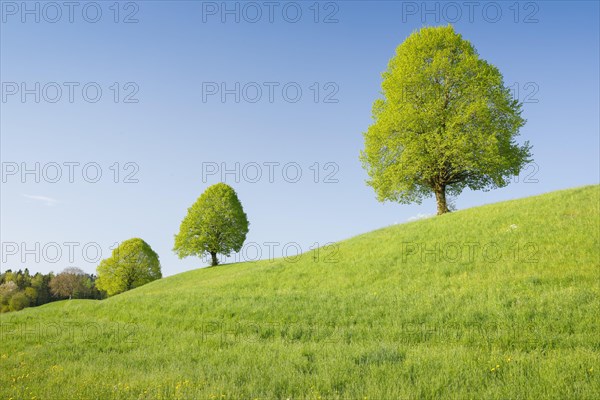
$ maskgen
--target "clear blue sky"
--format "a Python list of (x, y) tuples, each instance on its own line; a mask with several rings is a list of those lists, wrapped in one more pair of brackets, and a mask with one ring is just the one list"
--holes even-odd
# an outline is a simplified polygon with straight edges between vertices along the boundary
[[(20, 2), (2, 1), (1, 48), (1, 154), (3, 173), (1, 203), (2, 269), (28, 267), (32, 271), (59, 271), (68, 266), (78, 266), (88, 272), (95, 271), (98, 247), (106, 258), (113, 243), (137, 236), (146, 240), (159, 254), (165, 276), (206, 265), (196, 257), (180, 260), (172, 253), (173, 237), (188, 208), (209, 185), (222, 180), (219, 174), (202, 178), (203, 167), (240, 164), (240, 183), (232, 173), (224, 177), (237, 191), (251, 223), (247, 243), (258, 243), (264, 259), (273, 246), (275, 256), (281, 256), (284, 243), (297, 243), (302, 250), (349, 237), (436, 211), (433, 198), (420, 205), (378, 204), (357, 158), (363, 145), (362, 134), (371, 122), (371, 104), (380, 93), (381, 73), (398, 45), (413, 31), (423, 26), (453, 23), (455, 29), (474, 44), (482, 57), (499, 67), (508, 85), (518, 88), (527, 121), (520, 139), (532, 142), (535, 164), (508, 187), (487, 192), (465, 192), (455, 200), (459, 209), (599, 182), (599, 2), (501, 2), (477, 2), (473, 9), (437, 3), (379, 1), (301, 2), (263, 3), (226, 3), (233, 14), (223, 13), (222, 2), (148, 1), (122, 3), (117, 16), (112, 2), (98, 2), (100, 10), (86, 2), (59, 9), (47, 3), (27, 2), (28, 13)], [(240, 82), (240, 103), (235, 102), (236, 93), (211, 94), (223, 81), (235, 93), (235, 83)], [(23, 167), (33, 169), (40, 163), (39, 184), (35, 172), (22, 176)], [(256, 257), (256, 248), (246, 248), (246, 259)], [(256, 163), (261, 166), (262, 178), (255, 183)], [(298, 165), (303, 173), (298, 183), (293, 182)], [(269, 182), (269, 165), (273, 162), (273, 180)], [(263, 97), (252, 103), (260, 86)], [(98, 86), (103, 95), (93, 104)], [(303, 95), (294, 103), (298, 86)], [(103, 175), (94, 183), (97, 168)], [(320, 173), (315, 184), (315, 162)], [(62, 175), (56, 183), (57, 164)]]

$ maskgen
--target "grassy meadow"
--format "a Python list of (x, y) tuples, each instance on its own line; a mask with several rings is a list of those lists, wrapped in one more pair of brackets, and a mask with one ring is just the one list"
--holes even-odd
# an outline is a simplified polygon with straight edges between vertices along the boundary
[(418, 398), (567, 399), (600, 399), (600, 186), (589, 186), (469, 209), (373, 231), (303, 255), (298, 259), (277, 259), (198, 269), (163, 279), (105, 300), (71, 300), (0, 315), (0, 399), (409, 399)]

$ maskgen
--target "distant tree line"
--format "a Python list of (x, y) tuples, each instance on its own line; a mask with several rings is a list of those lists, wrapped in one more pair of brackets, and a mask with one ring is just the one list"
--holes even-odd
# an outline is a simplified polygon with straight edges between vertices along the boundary
[(0, 313), (20, 310), (28, 307), (41, 305), (55, 301), (74, 298), (81, 299), (101, 299), (107, 296), (95, 286), (97, 278), (94, 274), (87, 274), (79, 268), (70, 267), (56, 275), (52, 272), (47, 274), (37, 273), (32, 276), (27, 268), (13, 272), (9, 269), (0, 274)]
[[(67, 268), (57, 275), (38, 273), (31, 275), (28, 269), (15, 271), (7, 270), (0, 274), (0, 313), (14, 311), (55, 301), (69, 299), (101, 299), (128, 291), (162, 278), (161, 267), (158, 254), (142, 238), (132, 238), (122, 242), (112, 252), (111, 256), (102, 260), (96, 269), (97, 275), (87, 274), (81, 269), (73, 267)], [(188, 213), (181, 224), (180, 231), (175, 237), (174, 250), (180, 258), (195, 255), (211, 254), (213, 267), (218, 264), (217, 254), (229, 255), (233, 251), (239, 251), (245, 241), (249, 223), (245, 213), (234, 189), (222, 182), (208, 188), (188, 210)]]

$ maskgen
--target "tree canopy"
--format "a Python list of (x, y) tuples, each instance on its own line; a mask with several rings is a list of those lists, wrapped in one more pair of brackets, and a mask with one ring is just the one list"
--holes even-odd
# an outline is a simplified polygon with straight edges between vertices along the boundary
[(124, 292), (140, 286), (162, 277), (159, 257), (145, 241), (139, 238), (132, 238), (121, 243), (117, 248), (113, 250), (111, 257), (103, 260), (101, 262), (97, 268), (98, 278), (96, 282), (98, 289), (103, 290), (110, 296)]
[(514, 141), (525, 121), (521, 116), (522, 104), (513, 98), (498, 69), (479, 57), (476, 49), (450, 26), (424, 28), (412, 34), (398, 47), (383, 76), (382, 89), (383, 98), (377, 99), (373, 106), (373, 123), (364, 134), (365, 146), (360, 158), (369, 176), (367, 183), (375, 190), (379, 201), (395, 201), (406, 204), (414, 202), (420, 203), (423, 198), (436, 195), (439, 215), (448, 212), (445, 194), (458, 195), (467, 187), (473, 190), (487, 190), (508, 185), (512, 175), (517, 175), (531, 159), (529, 142), (521, 146)]
[(84, 271), (79, 268), (73, 267), (68, 267), (52, 279), (49, 284), (50, 289), (52, 294), (58, 297), (67, 297), (70, 299), (74, 297), (84, 297), (91, 290), (91, 286), (88, 282), (89, 280)]
[(249, 229), (249, 222), (236, 193), (233, 188), (224, 183), (219, 183), (209, 187), (188, 210), (187, 214), (181, 223), (179, 233), (175, 235), (174, 251), (181, 258), (194, 255), (201, 256), (207, 253), (211, 254), (213, 266), (218, 264), (217, 254), (230, 255), (232, 251), (238, 252), (242, 247)]

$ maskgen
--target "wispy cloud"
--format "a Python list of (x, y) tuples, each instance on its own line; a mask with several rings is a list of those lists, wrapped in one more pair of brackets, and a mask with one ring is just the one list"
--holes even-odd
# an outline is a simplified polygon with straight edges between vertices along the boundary
[(38, 195), (33, 195), (23, 194), (23, 198), (24, 197), (28, 199), (43, 203), (47, 206), (53, 206), (60, 202), (56, 199), (50, 197)]
[(407, 220), (409, 222), (418, 220), (428, 218), (433, 216), (433, 214), (428, 214), (418, 213), (417, 215), (409, 217)]

